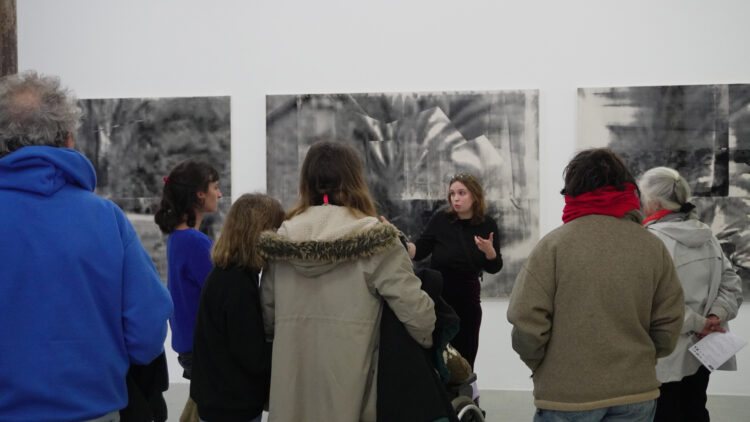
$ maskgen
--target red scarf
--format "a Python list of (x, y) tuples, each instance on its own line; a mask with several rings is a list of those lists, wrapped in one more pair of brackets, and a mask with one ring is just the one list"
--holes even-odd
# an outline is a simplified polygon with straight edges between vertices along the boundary
[(580, 217), (591, 214), (608, 215), (620, 218), (633, 209), (640, 210), (640, 202), (635, 193), (635, 185), (630, 183), (625, 183), (625, 191), (618, 191), (612, 186), (606, 186), (602, 188), (573, 197), (565, 194), (565, 205), (562, 218), (564, 223), (566, 223)]
[(660, 219), (665, 216), (671, 213), (673, 213), (673, 211), (664, 209), (660, 211), (659, 211), (644, 219), (644, 220), (642, 224), (645, 227), (648, 222)]

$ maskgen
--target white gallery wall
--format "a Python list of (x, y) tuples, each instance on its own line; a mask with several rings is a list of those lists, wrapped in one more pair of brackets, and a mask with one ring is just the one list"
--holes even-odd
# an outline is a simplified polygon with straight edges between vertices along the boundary
[[(232, 195), (265, 189), (265, 94), (540, 89), (541, 234), (561, 224), (561, 170), (575, 151), (577, 87), (695, 84), (750, 83), (750, 56), (748, 52), (750, 4), (747, 0), (698, 0), (628, 1), (592, 0), (544, 1), (306, 0), (216, 0), (209, 2), (194, 0), (18, 0), (18, 67), (57, 75), (82, 98), (202, 96), (230, 95), (232, 111)], [(510, 347), (510, 327), (505, 318), (507, 299), (484, 300), (484, 317), (476, 372), (482, 389), (532, 389), (530, 375)], [(713, 374), (709, 388), (711, 394), (750, 395), (750, 346), (738, 354), (739, 372)], [(750, 306), (744, 304), (732, 330), (750, 341)], [(180, 379), (177, 367), (170, 367), (172, 381)]]

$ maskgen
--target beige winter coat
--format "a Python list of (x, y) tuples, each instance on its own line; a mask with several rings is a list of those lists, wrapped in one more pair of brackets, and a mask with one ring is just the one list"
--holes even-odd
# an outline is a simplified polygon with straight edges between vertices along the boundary
[(434, 304), (420, 288), (421, 282), (413, 273), (412, 264), (405, 249), (398, 239), (398, 231), (390, 224), (381, 223), (374, 217), (357, 218), (344, 207), (326, 205), (313, 207), (283, 223), (277, 233), (265, 232), (260, 239), (261, 254), (270, 262), (262, 277), (261, 288), (264, 322), (268, 338), (273, 340), (272, 367), (269, 420), (275, 422), (327, 421), (332, 422), (375, 421), (376, 388), (380, 317), (384, 299), (414, 339), (427, 348), (431, 345), (435, 321)]
[(682, 325), (684, 306), (682, 289), (671, 258), (663, 243), (640, 226), (640, 212), (632, 211), (622, 218), (600, 215), (588, 215), (569, 222), (546, 235), (537, 245), (518, 275), (511, 295), (507, 316), (512, 325), (512, 345), (533, 373), (535, 405), (539, 408), (566, 411), (586, 410), (641, 402), (658, 398), (659, 392), (655, 369), (657, 358), (668, 355), (674, 348)]

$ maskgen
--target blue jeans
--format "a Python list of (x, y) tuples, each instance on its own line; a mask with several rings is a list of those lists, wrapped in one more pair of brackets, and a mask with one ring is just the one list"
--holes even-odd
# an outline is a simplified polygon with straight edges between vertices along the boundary
[(583, 411), (561, 411), (542, 409), (537, 409), (534, 418), (534, 422), (632, 422), (649, 422), (653, 421), (656, 409), (656, 400), (642, 402)]

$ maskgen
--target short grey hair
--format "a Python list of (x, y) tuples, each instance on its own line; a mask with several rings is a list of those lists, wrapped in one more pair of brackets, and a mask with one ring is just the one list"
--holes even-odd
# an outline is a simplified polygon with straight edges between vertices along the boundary
[(80, 123), (82, 112), (73, 93), (61, 85), (59, 78), (51, 76), (40, 75), (33, 71), (10, 75), (0, 79), (0, 158), (22, 147), (32, 145), (63, 146), (69, 134), (74, 132)]
[(641, 199), (644, 205), (657, 204), (663, 209), (677, 212), (688, 202), (691, 196), (691, 190), (689, 184), (676, 170), (666, 167), (656, 167), (647, 171), (640, 176), (638, 183), (641, 194)]

